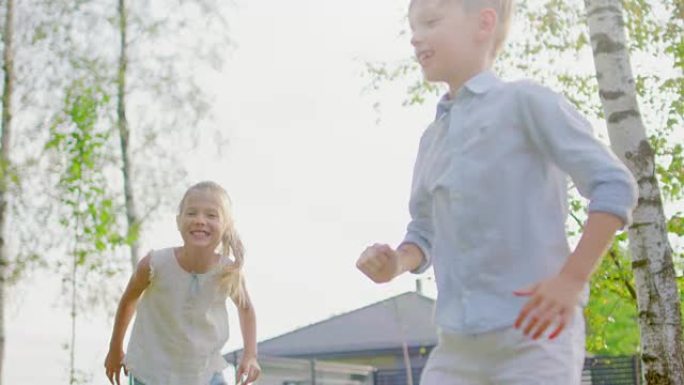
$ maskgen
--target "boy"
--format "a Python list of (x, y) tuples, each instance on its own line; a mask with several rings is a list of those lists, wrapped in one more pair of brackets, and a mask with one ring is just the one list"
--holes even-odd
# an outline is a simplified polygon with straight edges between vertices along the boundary
[[(439, 329), (439, 343), (432, 352), (421, 377), (420, 385), (505, 384), (529, 384), (579, 385), (584, 357), (584, 323), (581, 306), (586, 303), (590, 275), (617, 230), (629, 223), (637, 195), (635, 182), (625, 166), (592, 135), (590, 124), (559, 95), (530, 81), (502, 82), (490, 70), (507, 32), (512, 8), (511, 0), (413, 0), (408, 11), (416, 57), (428, 81), (448, 83), (449, 91), (437, 105), (437, 117), (422, 135), (415, 167), (409, 207), (412, 218), (403, 242), (395, 249), (379, 243), (365, 249), (356, 266), (376, 283), (387, 282), (407, 271), (420, 274), (433, 264), (438, 288), (435, 321)], [(568, 175), (580, 192), (589, 200), (589, 216), (576, 249), (570, 252), (565, 231)]]

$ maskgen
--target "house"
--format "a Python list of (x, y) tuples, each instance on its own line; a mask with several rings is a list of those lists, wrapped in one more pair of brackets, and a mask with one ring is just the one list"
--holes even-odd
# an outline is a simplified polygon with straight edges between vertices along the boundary
[[(260, 342), (258, 348), (260, 356), (289, 358), (333, 362), (345, 364), (372, 366), (380, 373), (384, 371), (393, 373), (398, 372), (404, 375), (405, 361), (409, 361), (416, 377), (424, 365), (428, 354), (437, 342), (436, 329), (432, 321), (435, 300), (417, 292), (407, 292), (369, 305), (301, 328), (285, 334)], [(230, 362), (236, 362), (241, 350), (226, 354), (226, 359)]]
[[(271, 366), (284, 376), (298, 379), (276, 382), (272, 384), (327, 384), (326, 380), (334, 372), (345, 376), (347, 382), (336, 381), (330, 383), (357, 385), (369, 384), (380, 385), (419, 384), (420, 374), (430, 352), (437, 343), (437, 334), (433, 319), (434, 299), (423, 295), (419, 289), (415, 292), (407, 292), (324, 320), (258, 343), (258, 349), (264, 372)], [(589, 357), (585, 362), (582, 384), (593, 384), (634, 385), (640, 383), (639, 360), (635, 357)], [(237, 363), (241, 350), (226, 354), (225, 358), (233, 364)], [(365, 374), (369, 368), (373, 368), (372, 380)], [(275, 357), (288, 359), (286, 366)], [(408, 381), (409, 373), (407, 367), (411, 368), (410, 374), (412, 381)]]

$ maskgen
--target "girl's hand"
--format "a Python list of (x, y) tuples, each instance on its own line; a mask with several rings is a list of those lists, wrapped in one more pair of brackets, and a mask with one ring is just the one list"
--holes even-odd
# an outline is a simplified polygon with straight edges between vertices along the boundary
[(555, 339), (571, 321), (579, 300), (579, 296), (585, 283), (561, 273), (557, 276), (513, 292), (518, 296), (526, 296), (530, 298), (521, 311), (514, 324), (515, 328), (521, 328), (526, 323), (523, 330), (525, 335), (530, 335), (534, 339), (540, 338), (550, 326), (556, 323), (556, 327), (550, 335), (548, 339)]
[(245, 385), (253, 382), (257, 380), (261, 372), (261, 369), (257, 361), (256, 357), (246, 357), (242, 359), (242, 360), (238, 368), (237, 375), (238, 381), (241, 381), (244, 375), (246, 375), (246, 380), (236, 383), (239, 385)]
[(120, 385), (121, 383), (120, 378), (120, 374), (122, 367), (126, 376), (128, 374), (127, 370), (123, 363), (124, 357), (124, 353), (122, 349), (110, 349), (105, 360), (104, 365), (106, 369), (106, 374), (108, 379), (111, 384)]

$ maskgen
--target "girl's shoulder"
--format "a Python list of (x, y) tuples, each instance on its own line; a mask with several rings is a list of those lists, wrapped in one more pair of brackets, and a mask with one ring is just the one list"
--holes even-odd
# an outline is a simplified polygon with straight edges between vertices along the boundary
[(150, 250), (149, 254), (150, 256), (150, 265), (156, 265), (169, 263), (170, 259), (175, 258), (175, 247), (170, 247), (168, 248), (156, 249)]
[(152, 280), (156, 273), (163, 271), (172, 267), (174, 263), (177, 263), (175, 259), (175, 248), (171, 247), (149, 251), (149, 259), (150, 279)]

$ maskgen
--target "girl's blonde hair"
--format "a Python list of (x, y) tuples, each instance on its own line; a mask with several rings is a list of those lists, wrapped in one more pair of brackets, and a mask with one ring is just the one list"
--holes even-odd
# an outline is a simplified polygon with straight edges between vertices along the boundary
[(233, 263), (223, 266), (219, 280), (219, 284), (222, 290), (240, 306), (246, 306), (246, 295), (244, 287), (242, 268), (244, 264), (244, 248), (241, 240), (235, 228), (232, 214), (230, 197), (224, 188), (212, 181), (204, 181), (191, 186), (185, 193), (179, 204), (179, 214), (182, 214), (185, 202), (190, 192), (200, 190), (208, 191), (216, 195), (220, 201), (220, 212), (224, 227), (222, 235), (219, 253), (224, 256), (233, 257)]

